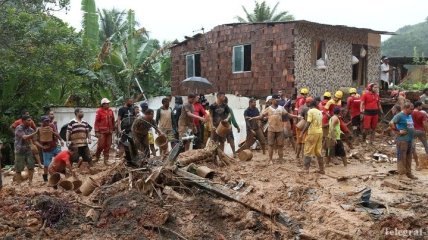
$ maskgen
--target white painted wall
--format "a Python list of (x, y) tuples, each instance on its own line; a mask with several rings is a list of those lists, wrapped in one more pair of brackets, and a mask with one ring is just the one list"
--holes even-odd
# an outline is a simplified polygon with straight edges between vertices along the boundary
[[(227, 94), (229, 107), (230, 106), (234, 113), (237, 122), (242, 132), (238, 134), (236, 129), (233, 128), (235, 139), (235, 145), (238, 146), (238, 143), (246, 137), (246, 133), (245, 122), (243, 114), (248, 105), (249, 98), (245, 97), (240, 97), (233, 95)], [(74, 108), (59, 107), (54, 109), (57, 122), (58, 122), (58, 127), (60, 128), (74, 118)], [(84, 120), (86, 121), (93, 127), (94, 125), (96, 110), (96, 108), (82, 108), (84, 115)], [(161, 107), (161, 100), (165, 97), (159, 96), (149, 99), (148, 100), (149, 107), (155, 110)], [(211, 95), (207, 95), (206, 97), (210, 104), (215, 102), (215, 96)], [(226, 153), (231, 154), (231, 150), (229, 145), (227, 144), (225, 149)], [(117, 117), (117, 112), (118, 108), (112, 108), (115, 114), (116, 119)], [(171, 106), (173, 109), (175, 100), (173, 98)], [(183, 101), (186, 102), (187, 101), (187, 97), (183, 97)], [(92, 131), (91, 135), (94, 135), (94, 131)], [(97, 139), (93, 137), (93, 141)], [(259, 106), (258, 102), (256, 106)]]

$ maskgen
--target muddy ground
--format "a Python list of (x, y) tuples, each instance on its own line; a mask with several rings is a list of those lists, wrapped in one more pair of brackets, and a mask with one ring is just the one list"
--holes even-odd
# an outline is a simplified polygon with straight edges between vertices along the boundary
[[(313, 161), (310, 174), (301, 173), (301, 159), (296, 159), (290, 146), (286, 146), (286, 157), (284, 162), (275, 161), (273, 165), (268, 164), (267, 156), (255, 151), (252, 161), (242, 162), (237, 159), (230, 165), (221, 167), (212, 162), (197, 163), (216, 170), (212, 183), (236, 189), (242, 196), (241, 200), (246, 206), (200, 188), (173, 174), (162, 175), (154, 187), (157, 191), (146, 194), (136, 188), (129, 189), (129, 172), (116, 159), (116, 165), (108, 166), (96, 162), (93, 176), (102, 186), (86, 197), (71, 191), (55, 190), (42, 182), (41, 169), (37, 173), (32, 188), (25, 183), (18, 187), (12, 184), (12, 176), (5, 176), (5, 185), (0, 193), (0, 236), (6, 239), (408, 239), (428, 239), (428, 170), (413, 171), (419, 180), (399, 179), (395, 173), (396, 165), (394, 161), (395, 146), (385, 138), (378, 136), (375, 144), (356, 144), (355, 149), (348, 151), (350, 164), (346, 167), (333, 164), (326, 168), (326, 175), (313, 172), (318, 169)], [(361, 194), (370, 188), (374, 209), (361, 207)], [(393, 230), (421, 230), (424, 235), (408, 237), (391, 235)], [(386, 160), (376, 160), (371, 157), (377, 151), (389, 156)], [(143, 171), (132, 177), (145, 179), (149, 173)], [(89, 177), (88, 173), (80, 172), (78, 177), (83, 180)], [(85, 216), (90, 209), (94, 210), (93, 218)], [(418, 152), (423, 149), (418, 144)]]

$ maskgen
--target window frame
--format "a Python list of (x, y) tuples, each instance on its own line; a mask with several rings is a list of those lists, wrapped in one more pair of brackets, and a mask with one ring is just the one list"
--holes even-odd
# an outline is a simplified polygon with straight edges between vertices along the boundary
[[(186, 78), (195, 77), (202, 77), (200, 76), (196, 76), (196, 68), (195, 55), (199, 55), (199, 60), (200, 62), (201, 54), (199, 53), (194, 53), (190, 54), (186, 54), (185, 56), (186, 62)], [(192, 72), (193, 70), (193, 75), (191, 76), (189, 76), (188, 59), (188, 57), (191, 57), (192, 59), (193, 67)], [(201, 75), (201, 67), (198, 68), (200, 68), (199, 70), (200, 74), (198, 75)], [(199, 64), (200, 66), (200, 63)]]
[[(236, 45), (232, 47), (232, 74), (239, 73), (251, 72), (251, 67), (252, 63), (251, 58), (251, 52), (250, 55), (250, 70), (245, 71), (245, 46), (250, 46), (251, 51), (252, 53), (251, 44), (239, 44), (241, 45)], [(241, 62), (241, 69), (243, 70), (237, 71), (235, 71), (235, 48), (239, 48), (238, 47), (242, 48), (242, 52), (241, 57), (242, 61)]]
[[(327, 68), (328, 65), (326, 59), (326, 52), (327, 54), (326, 47), (326, 41), (323, 39), (316, 38), (312, 40), (312, 63), (315, 68), (317, 66), (316, 63), (318, 59), (320, 59), (324, 60), (324, 63)], [(321, 58), (318, 58), (318, 45), (320, 45), (321, 51)]]

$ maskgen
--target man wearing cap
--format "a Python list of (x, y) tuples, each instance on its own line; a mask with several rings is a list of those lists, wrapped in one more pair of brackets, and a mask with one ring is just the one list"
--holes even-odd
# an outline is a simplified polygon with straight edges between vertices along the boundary
[(382, 63), (380, 67), (380, 72), (381, 70), (380, 77), (382, 89), (386, 91), (388, 90), (389, 80), (389, 71), (390, 69), (389, 64), (389, 60), (386, 56), (382, 61)]
[(284, 131), (282, 119), (282, 115), (288, 115), (291, 117), (298, 118), (298, 116), (290, 114), (281, 106), (278, 106), (278, 100), (280, 100), (280, 96), (276, 94), (272, 96), (272, 105), (264, 110), (260, 116), (247, 119), (250, 121), (257, 119), (260, 119), (264, 117), (268, 117), (268, 144), (269, 148), (268, 149), (270, 164), (273, 164), (273, 151), (276, 146), (276, 150), (277, 149), (280, 161), (283, 160), (284, 135)]
[(380, 102), (380, 98), (378, 94), (378, 85), (374, 83), (370, 83), (367, 88), (367, 89), (361, 98), (360, 109), (361, 114), (362, 112), (363, 120), (363, 141), (366, 141), (367, 134), (370, 134), (370, 141), (373, 142), (374, 138), (375, 130), (377, 126), (379, 117), (379, 113), (384, 114)]
[(101, 99), (101, 106), (96, 112), (96, 116), (94, 126), (95, 130), (95, 134), (98, 139), (97, 148), (95, 156), (95, 161), (99, 161), (101, 153), (103, 153), (104, 159), (104, 164), (108, 166), (109, 154), (112, 142), (112, 135), (114, 131), (115, 127), (114, 125), (115, 121), (114, 114), (109, 105), (110, 101), (106, 98)]
[(50, 118), (47, 116), (42, 116), (41, 120), (43, 125), (37, 129), (37, 141), (33, 142), (42, 150), (43, 156), (43, 161), (44, 171), (43, 178), (44, 182), (48, 182), (48, 168), (51, 162), (53, 157), (55, 157), (62, 149), (56, 145), (59, 139), (64, 146), (64, 143), (56, 129), (55, 125), (50, 122)]
[(360, 127), (361, 123), (360, 113), (361, 115), (360, 107), (361, 99), (355, 88), (350, 88), (349, 91), (350, 95), (347, 100), (347, 107), (351, 118), (352, 128), (354, 136), (357, 136), (361, 131)]

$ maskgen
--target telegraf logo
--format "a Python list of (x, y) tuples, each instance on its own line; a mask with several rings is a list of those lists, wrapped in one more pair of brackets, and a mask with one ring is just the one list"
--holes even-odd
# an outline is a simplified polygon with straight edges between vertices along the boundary
[(408, 229), (387, 228), (386, 229), (385, 227), (384, 234), (385, 235), (390, 236), (409, 237), (413, 237), (411, 236), (418, 237), (428, 236), (428, 229), (423, 228), (415, 229), (408, 230)]

